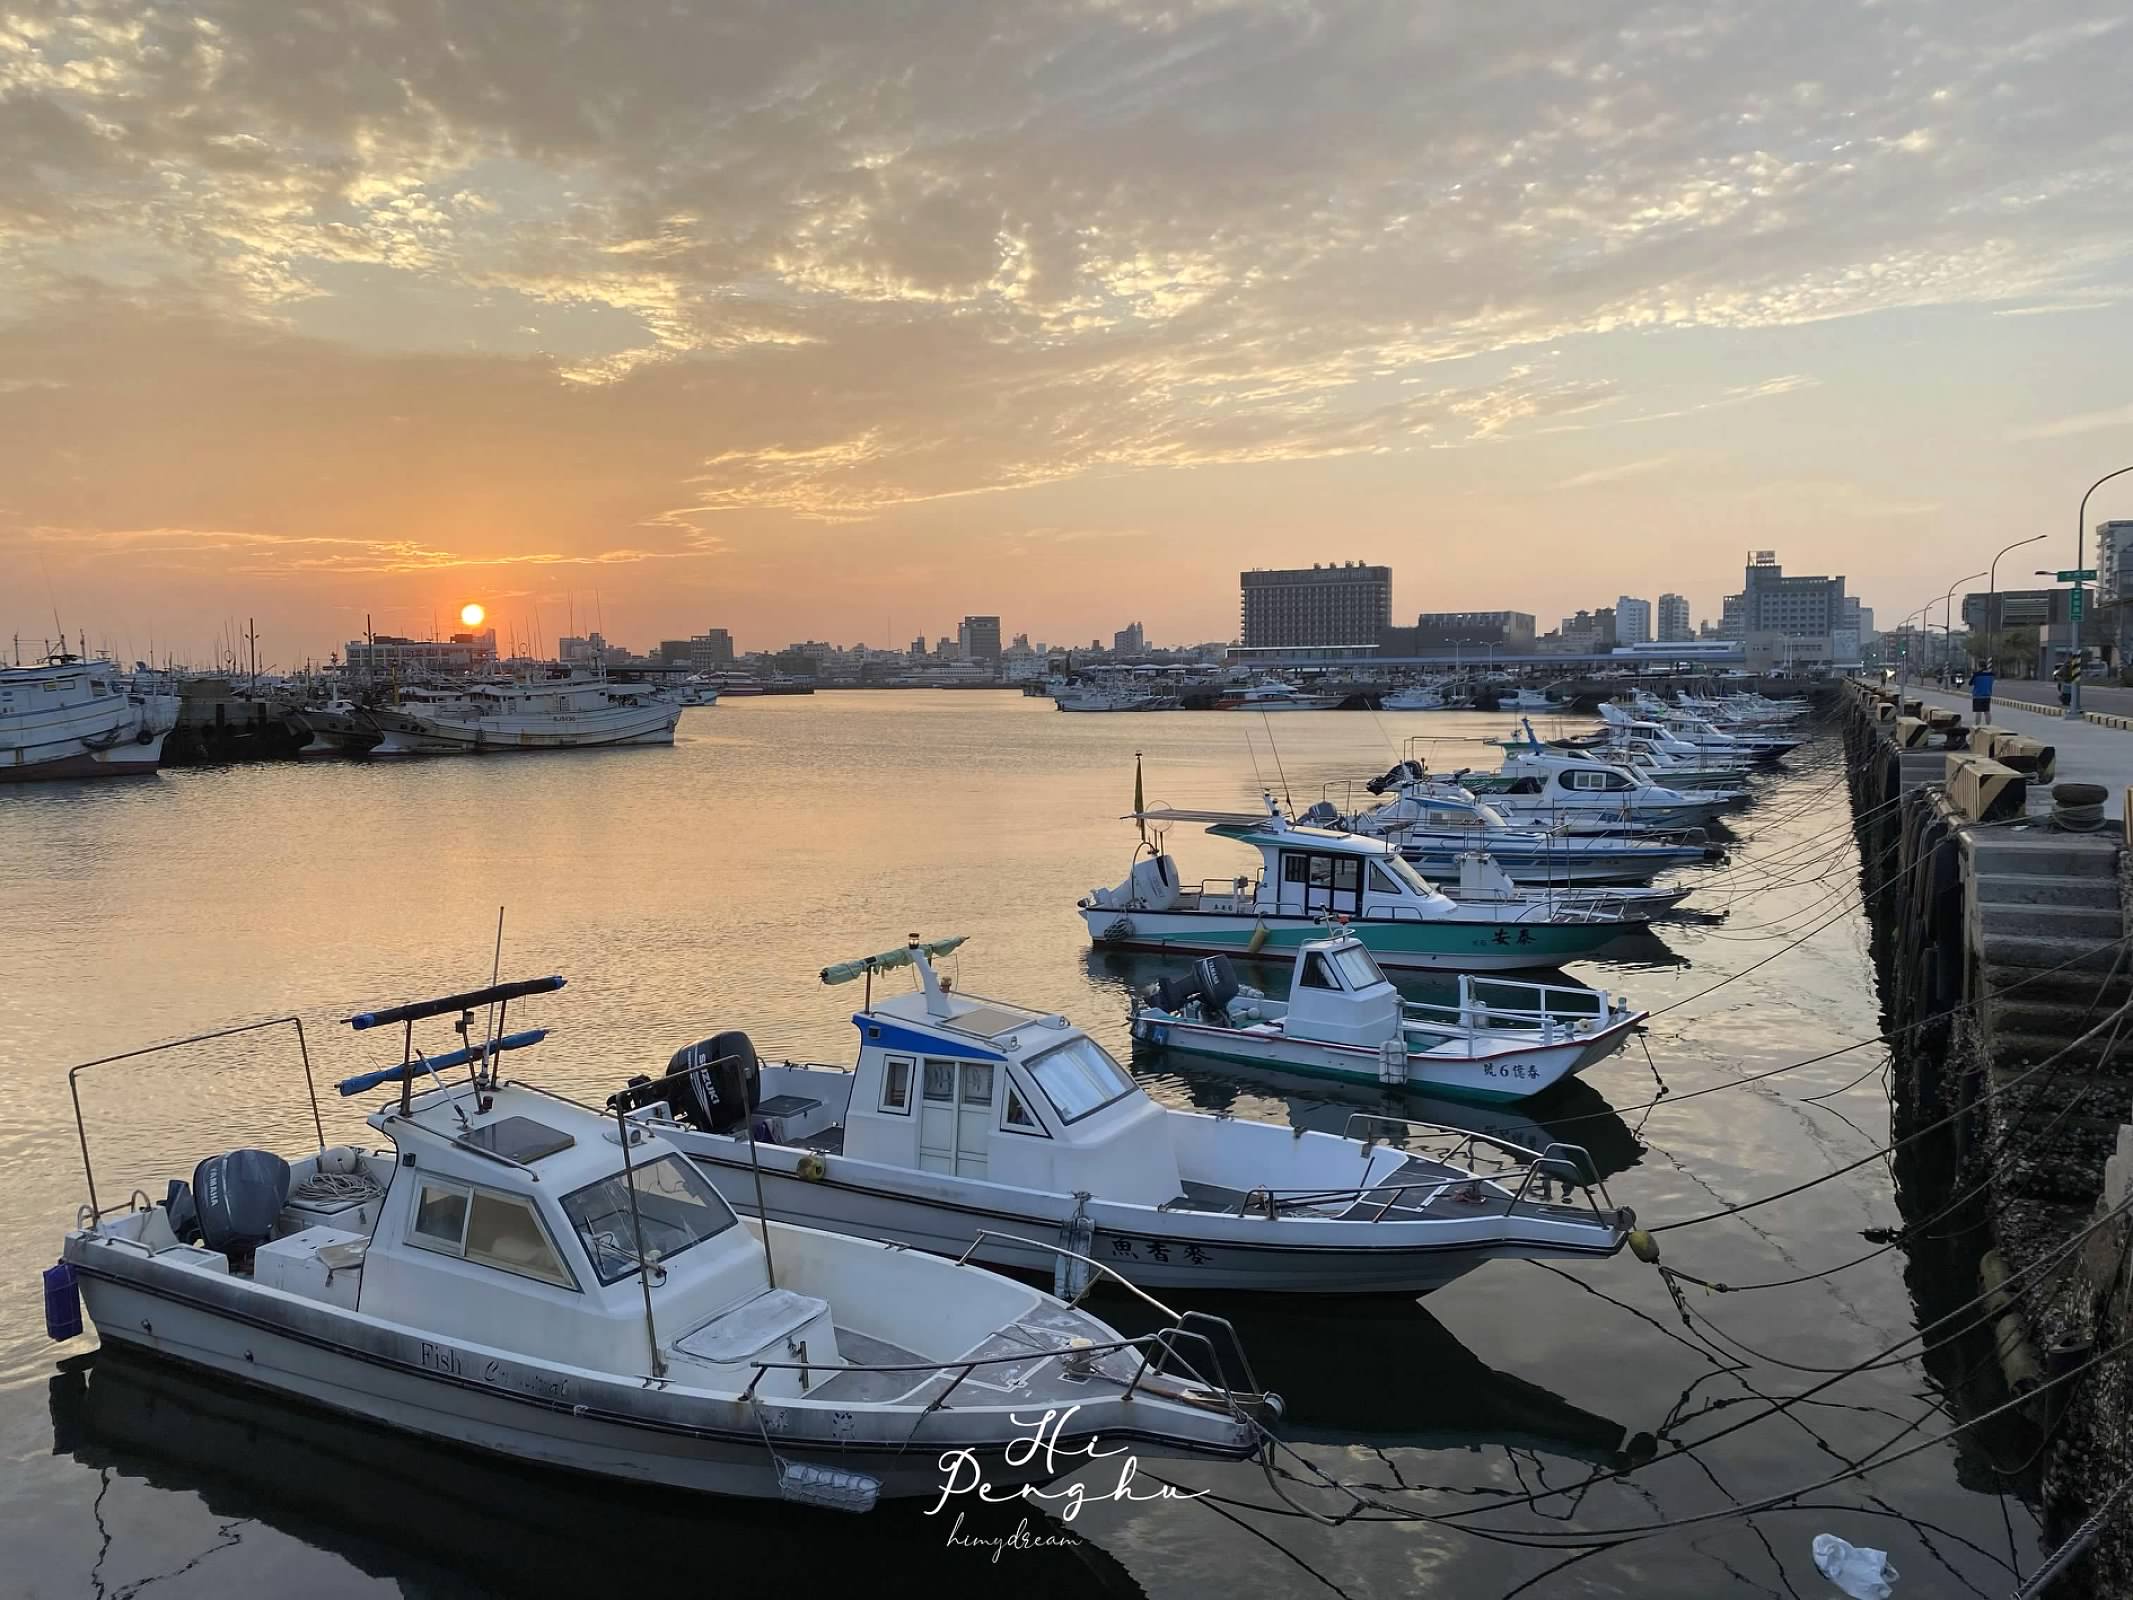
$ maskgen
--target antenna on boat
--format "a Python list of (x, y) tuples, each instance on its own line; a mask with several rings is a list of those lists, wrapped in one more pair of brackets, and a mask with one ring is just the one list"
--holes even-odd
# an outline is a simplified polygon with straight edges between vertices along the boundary
[(1285, 774), (1271, 728), (1271, 723), (1266, 721), (1268, 713), (1261, 711), (1266, 734), (1282, 785), (1284, 800), (1292, 816), (1295, 810)]

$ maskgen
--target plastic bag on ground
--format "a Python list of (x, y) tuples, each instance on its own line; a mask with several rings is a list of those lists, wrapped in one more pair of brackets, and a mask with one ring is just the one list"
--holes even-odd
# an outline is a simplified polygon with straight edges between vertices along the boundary
[(1899, 1574), (1889, 1562), (1887, 1552), (1877, 1549), (1854, 1546), (1836, 1535), (1822, 1534), (1813, 1539), (1813, 1557), (1818, 1570), (1838, 1589), (1855, 1600), (1888, 1600)]

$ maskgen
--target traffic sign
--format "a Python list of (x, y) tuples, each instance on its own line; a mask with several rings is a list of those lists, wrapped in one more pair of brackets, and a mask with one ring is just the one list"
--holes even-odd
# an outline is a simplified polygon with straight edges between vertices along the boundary
[(2084, 618), (2086, 589), (2078, 586), (2071, 591), (2069, 616), (2071, 621), (2079, 621)]
[(2096, 580), (2097, 572), (2093, 569), (2078, 569), (2076, 570), (2061, 570), (2056, 573), (2059, 582), (2083, 582)]

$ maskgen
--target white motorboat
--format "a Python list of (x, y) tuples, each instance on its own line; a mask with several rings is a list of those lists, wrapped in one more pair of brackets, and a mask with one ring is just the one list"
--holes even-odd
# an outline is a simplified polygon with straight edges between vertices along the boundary
[(1343, 697), (1336, 694), (1311, 694), (1279, 681), (1269, 679), (1250, 684), (1238, 691), (1221, 696), (1216, 703), (1216, 709), (1259, 712), (1323, 710), (1337, 708)]
[(1208, 823), (1208, 833), (1250, 846), (1262, 857), (1259, 874), (1187, 885), (1158, 838), (1117, 887), (1094, 889), (1077, 904), (1093, 943), (1099, 947), (1190, 954), (1285, 957), (1341, 918), (1386, 967), (1482, 972), (1551, 967), (1598, 952), (1625, 933), (1644, 929), (1649, 914), (1624, 914), (1561, 904), (1463, 905), (1441, 892), (1405, 861), (1389, 841), (1291, 823), (1270, 794), (1260, 815), (1161, 809), (1135, 812), (1137, 819), (1160, 827), (1177, 822)]
[(1552, 710), (1557, 708), (1545, 691), (1527, 686), (1522, 686), (1497, 696), (1497, 709), (1512, 711)]
[(430, 1060), (412, 1049), (416, 1020), (491, 1007), (562, 984), (538, 979), (357, 1016), (356, 1026), (406, 1026), (402, 1063), (343, 1081), (343, 1095), (397, 1081), (400, 1093), (367, 1119), (391, 1149), (324, 1148), (293, 1161), (248, 1148), (209, 1158), (163, 1202), (99, 1207), (94, 1190), (47, 1283), (48, 1325), (56, 1338), (81, 1330), (67, 1281), (75, 1282), (100, 1337), (396, 1429), (531, 1461), (662, 1486), (865, 1510), (878, 1498), (939, 1495), (948, 1460), (962, 1452), (993, 1486), (1041, 1482), (1060, 1471), (1030, 1437), (1041, 1416), (1073, 1453), (1091, 1445), (1230, 1459), (1257, 1456), (1278, 1402), (1201, 1381), (1194, 1372), (1249, 1371), (1233, 1332), (1218, 1318), (1167, 1313), (1155, 1334), (1130, 1339), (1057, 1298), (970, 1264), (781, 1222), (745, 1221), (658, 1126), (501, 1079), (496, 1058), (542, 1036), (502, 1034)]
[(1496, 1103), (1530, 1097), (1618, 1051), (1648, 1014), (1591, 989), (1462, 975), (1456, 1005), (1405, 1002), (1360, 941), (1344, 933), (1306, 942), (1297, 953), (1288, 1000), (1279, 1002), (1237, 985), (1225, 957), (1203, 957), (1191, 977), (1156, 984), (1134, 1007), (1133, 1036), (1152, 1045), (1245, 1065)]
[(698, 674), (686, 678), (671, 691), (673, 698), (684, 707), (707, 707), (717, 704), (721, 691), (719, 685), (707, 675)]
[(1589, 752), (1541, 746), (1506, 750), (1497, 775), (1453, 773), (1451, 777), (1515, 819), (1532, 817), (1555, 820), (1582, 815), (1677, 826), (1704, 823), (1750, 798), (1746, 792), (1731, 790), (1680, 791), (1652, 783), (1632, 771), (1598, 759)]
[(643, 684), (613, 682), (601, 675), (574, 674), (566, 678), (476, 683), (431, 697), (404, 693), (397, 705), (370, 709), (365, 716), (384, 741), (372, 753), (447, 754), (573, 749), (672, 743), (682, 707)]
[(153, 774), (159, 767), (164, 739), (177, 722), (178, 696), (147, 686), (131, 687), (114, 662), (58, 651), (36, 666), (0, 668), (0, 782)]
[(1064, 712), (1090, 713), (1147, 711), (1162, 708), (1163, 697), (1131, 685), (1089, 682), (1062, 685), (1052, 696), (1057, 709)]
[(1423, 683), (1387, 692), (1379, 700), (1380, 709), (1390, 711), (1411, 711), (1469, 709), (1470, 702), (1463, 688), (1447, 683)]
[[(690, 1155), (735, 1208), (1053, 1275), (1055, 1290), (1072, 1298), (1083, 1285), (1075, 1258), (1095, 1258), (1141, 1286), (1300, 1292), (1424, 1292), (1499, 1256), (1604, 1256), (1619, 1248), (1634, 1218), (1607, 1205), (1588, 1156), (1572, 1145), (1537, 1153), (1462, 1130), (1400, 1125), (1405, 1146), (1159, 1107), (1097, 1043), (1065, 1018), (948, 988), (931, 964), (962, 939), (907, 946), (823, 969), (824, 982), (867, 981), (855, 1068), (759, 1064), (746, 1034), (724, 1033), (680, 1053), (668, 1078), (626, 1090), (665, 1139)], [(875, 982), (901, 967), (917, 972), (918, 990), (883, 999)], [(1597, 1030), (1572, 1052), (1600, 1047)]]
[(1745, 758), (1701, 751), (1678, 740), (1664, 729), (1644, 721), (1610, 722), (1599, 734), (1542, 742), (1527, 719), (1523, 719), (1514, 736), (1499, 743), (1501, 749), (1514, 754), (1537, 750), (1554, 750), (1620, 767), (1654, 784), (1685, 791), (1743, 789), (1752, 774)]

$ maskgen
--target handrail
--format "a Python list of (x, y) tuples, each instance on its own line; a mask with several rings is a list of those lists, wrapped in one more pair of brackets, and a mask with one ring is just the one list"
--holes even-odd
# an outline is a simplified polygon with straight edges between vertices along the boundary
[(86, 1070), (189, 1046), (285, 1025), (295, 1029), (319, 1150), (325, 1150), (322, 1122), (301, 1018), (291, 1015), (220, 1029), (152, 1046), (143, 1047), (78, 1064), (68, 1070), (68, 1084), (76, 1122), (93, 1219), (104, 1214), (97, 1204), (92, 1167), (77, 1081), (78, 1075)]

